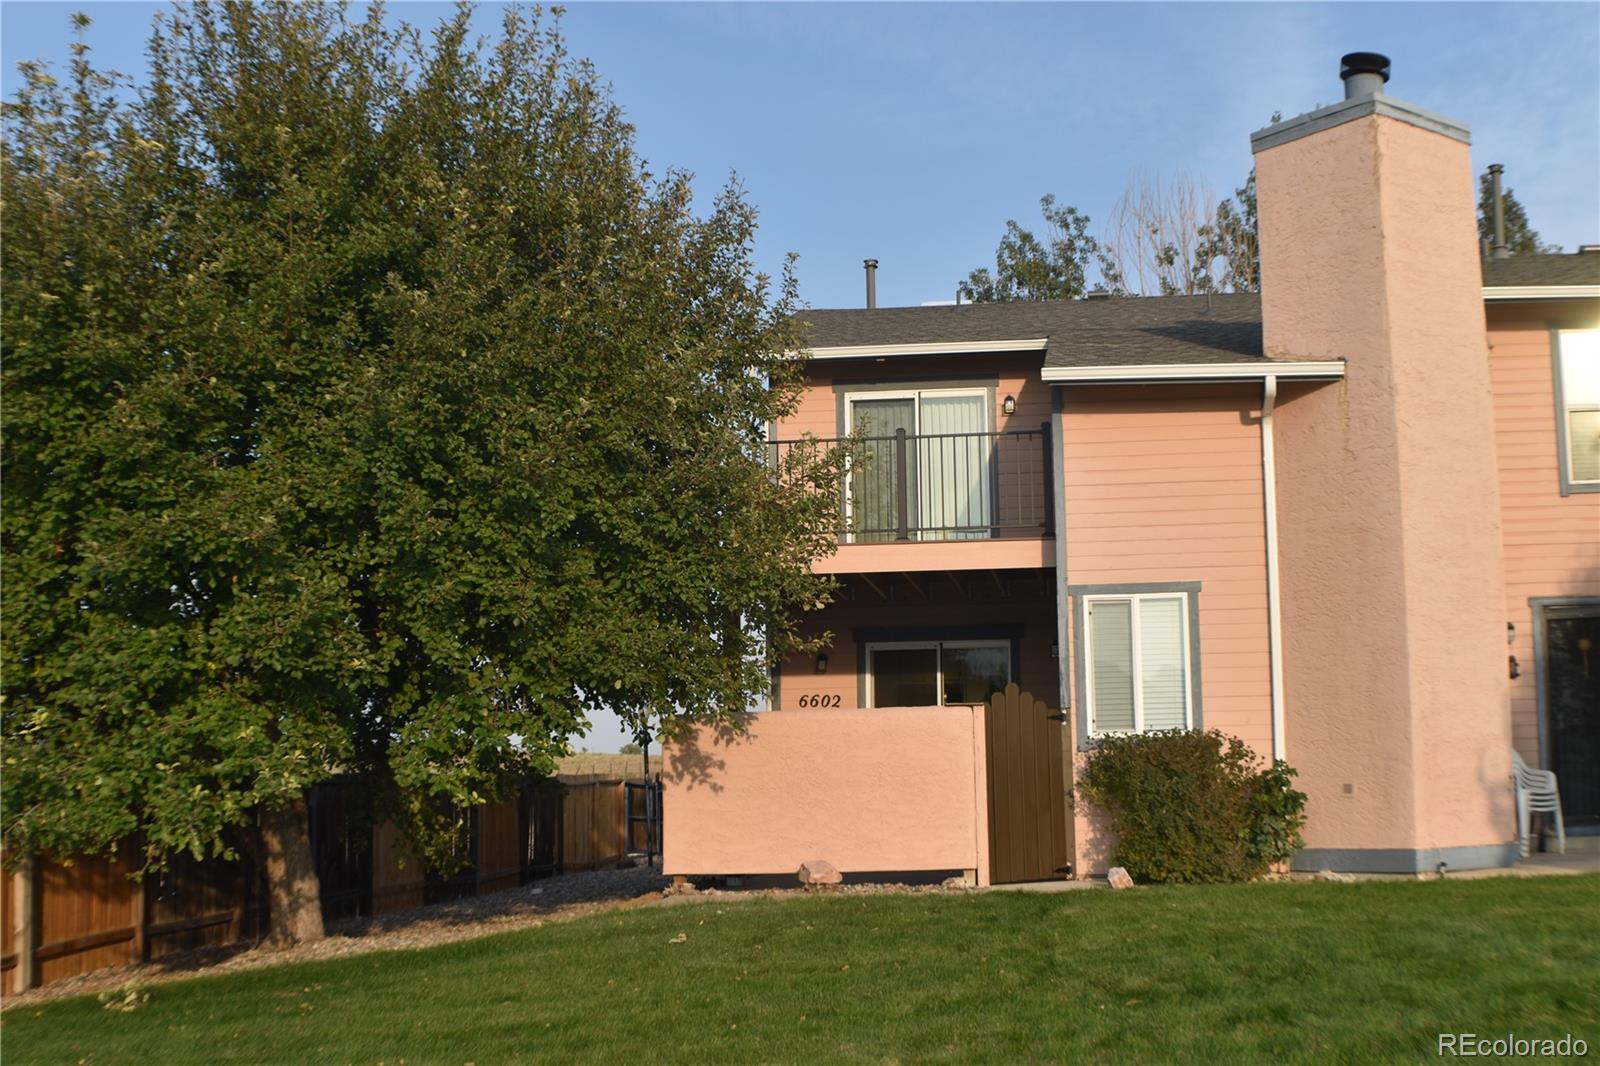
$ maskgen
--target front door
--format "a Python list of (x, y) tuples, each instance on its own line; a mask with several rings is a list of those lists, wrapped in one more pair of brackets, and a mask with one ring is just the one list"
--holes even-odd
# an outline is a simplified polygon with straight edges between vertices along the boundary
[(1543, 608), (1543, 660), (1538, 664), (1545, 714), (1548, 766), (1557, 776), (1564, 819), (1567, 826), (1600, 826), (1600, 604), (1545, 605)]

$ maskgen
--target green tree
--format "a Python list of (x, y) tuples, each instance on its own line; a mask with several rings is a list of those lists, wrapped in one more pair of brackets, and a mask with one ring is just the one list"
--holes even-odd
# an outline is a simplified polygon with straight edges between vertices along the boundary
[(986, 268), (974, 269), (958, 287), (962, 299), (974, 302), (1079, 298), (1086, 293), (1091, 265), (1100, 261), (1100, 243), (1088, 233), (1090, 219), (1070, 205), (1057, 206), (1053, 195), (1045, 195), (1040, 202), (1046, 229), (1042, 240), (1013, 220), (1009, 220), (996, 252), (996, 266), (993, 274)]
[(641, 755), (644, 749), (640, 743), (635, 741), (622, 743), (618, 750), (619, 754), (628, 755)]
[[(1544, 242), (1530, 224), (1526, 210), (1517, 199), (1509, 186), (1504, 186), (1502, 194), (1502, 208), (1506, 244), (1511, 254), (1523, 255), (1560, 253), (1560, 246)], [(1493, 183), (1491, 175), (1486, 171), (1479, 178), (1478, 227), (1480, 241), (1494, 245), (1493, 205)]]
[(797, 402), (795, 283), (789, 268), (775, 284), (751, 266), (755, 214), (733, 183), (704, 215), (693, 212), (687, 174), (653, 175), (634, 152), (632, 132), (588, 65), (569, 57), (557, 27), (539, 12), (510, 11), (493, 46), (471, 44), (465, 9), (429, 34), (318, 5), (199, 5), (156, 19), (147, 78), (135, 93), (92, 67), (80, 42), (65, 85), (33, 63), (5, 113), (3, 193), (4, 571), (3, 831), (6, 848), (82, 855), (138, 833), (153, 866), (173, 852), (226, 853), (231, 830), (259, 818), (279, 940), (321, 934), (302, 790), (341, 772), (365, 785), (375, 814), (398, 819), (429, 857), (447, 856), (459, 807), (491, 797), (527, 771), (545, 772), (600, 705), (635, 723), (674, 707), (663, 732), (686, 720), (736, 720), (779, 655), (810, 649), (792, 619), (828, 594), (808, 562), (831, 548), (839, 461), (814, 446), (794, 447), (776, 472), (763, 461), (762, 428)]

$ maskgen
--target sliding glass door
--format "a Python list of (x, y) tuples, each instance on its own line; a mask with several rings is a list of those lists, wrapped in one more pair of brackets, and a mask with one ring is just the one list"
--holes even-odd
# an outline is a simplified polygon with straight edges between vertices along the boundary
[(985, 703), (994, 692), (1004, 689), (1011, 679), (1011, 644), (1007, 641), (932, 641), (867, 644), (868, 706), (875, 707), (924, 706)]
[[(939, 540), (988, 538), (994, 518), (994, 443), (989, 431), (990, 398), (987, 390), (913, 390), (902, 394), (864, 393), (847, 398), (847, 430), (861, 429), (866, 437), (863, 461), (850, 475), (847, 487), (848, 527), (854, 542), (881, 542), (897, 539), (903, 524), (909, 539)], [(903, 472), (896, 434), (901, 429), (907, 437)], [(905, 492), (905, 515), (899, 513), (902, 484)]]

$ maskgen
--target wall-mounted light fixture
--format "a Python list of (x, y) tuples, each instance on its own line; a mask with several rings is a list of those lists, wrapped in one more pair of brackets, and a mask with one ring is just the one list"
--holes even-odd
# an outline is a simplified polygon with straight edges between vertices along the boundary
[(824, 652), (817, 655), (815, 660), (814, 669), (817, 674), (823, 674), (827, 672), (828, 666), (828, 655)]
[(1516, 635), (1516, 628), (1513, 622), (1507, 622), (1507, 641), (1508, 645), (1514, 644)]
[(1004, 397), (1002, 405), (1003, 413), (1008, 416), (1014, 414), (1016, 407), (1016, 401), (1013, 395), (1008, 395)]
[(1520, 677), (1520, 665), (1516, 656), (1512, 655), (1508, 657), (1509, 679), (1516, 679)]

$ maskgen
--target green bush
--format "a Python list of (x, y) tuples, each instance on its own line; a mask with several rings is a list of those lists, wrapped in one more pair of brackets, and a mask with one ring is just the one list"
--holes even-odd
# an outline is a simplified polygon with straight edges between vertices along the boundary
[(1300, 845), (1306, 795), (1292, 787), (1295, 771), (1280, 759), (1262, 769), (1258, 757), (1240, 740), (1217, 731), (1200, 732), (1175, 730), (1102, 738), (1090, 754), (1076, 787), (1081, 796), (1107, 810), (1118, 838), (1110, 857), (1138, 882), (1177, 883), (1244, 881), (1261, 875), (1275, 862), (1286, 860)]

